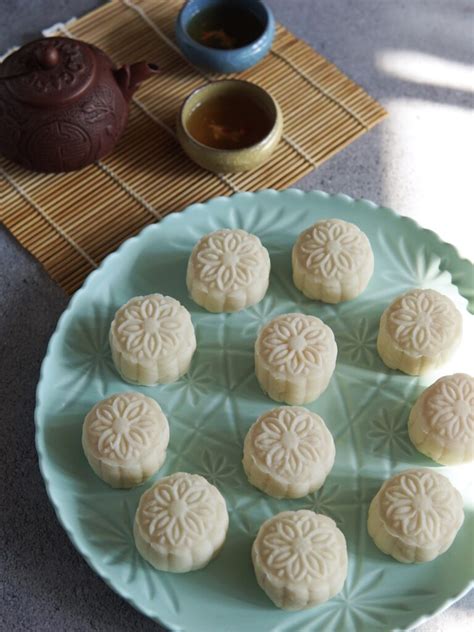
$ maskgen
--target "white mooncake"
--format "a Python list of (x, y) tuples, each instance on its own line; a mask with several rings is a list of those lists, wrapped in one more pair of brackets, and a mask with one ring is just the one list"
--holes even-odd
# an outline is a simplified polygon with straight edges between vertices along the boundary
[(450, 299), (434, 290), (414, 289), (395, 299), (383, 313), (380, 322), (377, 344), (379, 354), (384, 363), (391, 369), (397, 369), (411, 375), (420, 375), (436, 369), (448, 360), (459, 344), (462, 336), (462, 316)]
[(164, 462), (169, 439), (169, 428), (167, 419), (156, 401), (137, 392), (126, 392), (113, 395), (97, 403), (87, 415), (84, 421), (82, 435), (82, 443), (85, 455), (94, 472), (107, 483), (113, 487), (128, 488), (139, 485), (158, 470)]
[(348, 561), (346, 541), (344, 536), (331, 518), (308, 510), (282, 512), (262, 523), (252, 547), (252, 559), (258, 583), (277, 607), (289, 610), (299, 610), (312, 607), (328, 600), (342, 590), (347, 574)]
[(292, 255), (293, 280), (296, 287), (310, 299), (316, 299), (329, 303), (337, 303), (355, 298), (366, 289), (374, 270), (374, 257), (370, 243), (366, 235), (354, 224), (338, 219), (328, 219), (318, 222), (301, 233), (293, 247)]
[(409, 416), (408, 429), (411, 441), (420, 452), (441, 464), (448, 465), (466, 463), (474, 460), (474, 378), (466, 374), (459, 373), (442, 377), (423, 392), (414, 405)]
[(321, 417), (305, 408), (295, 406), (275, 408), (261, 415), (248, 431), (244, 443), (243, 466), (250, 483), (264, 492), (277, 498), (299, 498), (320, 488), (333, 466), (335, 457), (335, 447), (333, 438)]
[(265, 325), (260, 331), (255, 344), (255, 368), (257, 378), (263, 391), (276, 401), (282, 401), (288, 404), (299, 405), (314, 401), (326, 388), (335, 369), (337, 353), (337, 347), (332, 330), (318, 318), (300, 313), (289, 313), (277, 317)]
[(269, 285), (270, 260), (268, 252), (258, 237), (240, 229), (221, 229), (206, 235), (195, 245), (189, 260), (187, 270), (187, 286), (191, 296), (196, 303), (211, 312), (234, 312), (258, 303), (264, 296)]
[(134, 523), (134, 535), (136, 546), (140, 554), (154, 567), (160, 570), (181, 573), (203, 568), (218, 554), (224, 543), (229, 521), (225, 500), (217, 489), (201, 476), (187, 473), (176, 473), (159, 480), (141, 496)]
[(378, 548), (403, 563), (424, 562), (431, 561), (447, 550), (451, 545), (464, 520), (463, 503), (460, 493), (455, 489), (447, 478), (433, 470), (419, 468), (404, 471), (385, 482), (370, 504), (368, 518), (368, 531)]
[(144, 385), (154, 385), (160, 383), (167, 383), (175, 381), (188, 371), (196, 346), (196, 340), (193, 326), (189, 312), (176, 299), (158, 294), (132, 298), (117, 311), (111, 325), (109, 339), (114, 363), (121, 376), (128, 382)]

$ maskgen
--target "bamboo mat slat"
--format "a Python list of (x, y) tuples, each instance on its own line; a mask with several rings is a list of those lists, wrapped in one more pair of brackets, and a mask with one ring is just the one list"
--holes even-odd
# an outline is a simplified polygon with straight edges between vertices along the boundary
[(284, 188), (292, 184), (370, 129), (386, 116), (384, 108), (324, 57), (279, 24), (271, 53), (257, 66), (235, 76), (257, 83), (271, 92), (280, 103), (285, 121), (285, 134), (271, 161), (254, 172), (230, 175), (211, 174), (194, 165), (182, 152), (175, 139), (175, 118), (181, 102), (195, 88), (220, 77), (197, 70), (181, 56), (174, 39), (174, 22), (183, 0), (114, 0), (66, 26), (58, 26), (58, 33), (86, 40), (104, 49), (117, 64), (141, 60), (156, 61), (161, 69), (159, 77), (146, 83), (132, 99), (128, 126), (114, 154), (80, 172), (56, 175), (34, 174), (0, 157), (0, 218), (21, 243), (41, 262), (52, 278), (71, 294), (107, 254), (116, 249), (123, 240), (139, 231), (142, 227), (192, 203), (242, 190), (256, 190), (269, 187)]

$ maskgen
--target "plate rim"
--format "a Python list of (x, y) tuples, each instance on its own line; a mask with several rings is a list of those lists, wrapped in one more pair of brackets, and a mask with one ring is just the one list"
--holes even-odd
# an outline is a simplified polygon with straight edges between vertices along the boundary
[[(382, 206), (365, 198), (355, 198), (343, 193), (331, 194), (319, 189), (305, 190), (294, 187), (280, 190), (269, 188), (252, 191), (242, 191), (229, 196), (217, 196), (202, 202), (193, 203), (180, 211), (173, 211), (160, 220), (144, 227), (136, 234), (124, 240), (117, 249), (110, 253), (102, 260), (97, 268), (90, 272), (79, 289), (73, 294), (67, 306), (58, 319), (55, 329), (49, 340), (41, 365), (35, 396), (34, 422), (35, 426), (35, 446), (38, 458), (38, 464), (48, 497), (59, 523), (66, 533), (71, 543), (92, 570), (96, 574), (118, 595), (125, 600), (140, 613), (165, 626), (173, 632), (185, 632), (173, 622), (160, 617), (138, 602), (125, 590), (114, 585), (109, 575), (96, 566), (90, 556), (76, 540), (73, 531), (66, 523), (61, 512), (60, 504), (53, 498), (52, 483), (45, 470), (46, 457), (39, 443), (39, 435), (41, 430), (40, 419), (43, 403), (40, 394), (45, 382), (45, 368), (62, 325), (79, 299), (96, 277), (103, 273), (104, 268), (134, 242), (142, 238), (145, 233), (159, 230), (164, 222), (168, 223), (185, 218), (197, 210), (212, 204), (221, 203), (230, 204), (236, 199), (251, 198), (264, 194), (279, 195), (283, 194), (300, 198), (306, 196), (323, 199), (339, 199), (349, 204), (357, 203), (373, 210), (378, 209), (408, 224), (417, 230), (428, 234), (444, 247), (451, 250), (451, 254), (464, 264), (473, 265), (467, 258), (461, 257), (457, 248), (452, 244), (441, 239), (437, 233), (420, 225), (416, 220), (400, 214), (388, 207)], [(409, 629), (417, 627), (446, 610), (470, 591), (474, 586), (474, 577), (464, 589), (444, 600), (442, 604), (426, 614), (421, 615), (411, 623)], [(462, 295), (458, 286), (454, 284), (463, 298), (467, 298)], [(445, 270), (450, 276), (452, 281), (451, 271)]]

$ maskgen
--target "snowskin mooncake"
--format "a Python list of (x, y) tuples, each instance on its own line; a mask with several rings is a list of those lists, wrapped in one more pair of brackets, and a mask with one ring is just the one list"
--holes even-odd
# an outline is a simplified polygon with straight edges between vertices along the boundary
[(206, 235), (195, 245), (188, 263), (186, 280), (189, 293), (196, 303), (211, 312), (231, 312), (238, 311), (257, 303), (264, 297), (269, 284), (270, 260), (268, 252), (258, 237), (240, 229), (221, 229)]
[(257, 378), (263, 391), (276, 401), (280, 401), (293, 405), (301, 405), (315, 400), (327, 387), (335, 368), (337, 353), (337, 347), (332, 330), (318, 318), (300, 313), (290, 313), (281, 315), (270, 321), (260, 330), (255, 345), (255, 368)]
[(335, 455), (335, 447), (333, 438), (321, 417), (305, 408), (294, 406), (273, 408), (261, 415), (248, 431), (244, 444), (243, 466), (250, 483), (264, 492), (276, 498), (300, 498), (320, 488), (323, 484), (334, 463)]
[(420, 396), (413, 407), (409, 416), (408, 429), (411, 441), (420, 452), (438, 462), (445, 465), (452, 465), (470, 462), (474, 460), (474, 378), (464, 373), (458, 373), (442, 377), (424, 391)]
[(141, 496), (134, 523), (134, 535), (136, 547), (144, 559), (157, 569), (171, 572), (182, 573), (203, 568), (218, 554), (224, 543), (228, 527), (229, 521), (225, 500), (218, 490), (204, 478), (198, 475), (178, 472), (159, 480)]
[(257, 580), (260, 586), (277, 607), (289, 610), (299, 610), (312, 607), (330, 599), (342, 590), (347, 575), (348, 563), (347, 549), (345, 537), (331, 518), (308, 510), (282, 512), (265, 521), (261, 526), (252, 547), (252, 559)]
[(152, 294), (133, 298), (120, 308), (116, 313), (110, 329), (109, 339), (114, 363), (121, 376), (128, 382), (144, 385), (174, 382), (188, 371), (196, 346), (196, 340), (193, 326), (189, 312), (176, 299), (158, 294)]
[(169, 438), (169, 427), (167, 419), (157, 402), (153, 399), (137, 392), (125, 392), (113, 395), (97, 403), (87, 415), (84, 421), (82, 433), (82, 444), (87, 460), (96, 474), (112, 487), (129, 488), (141, 484), (161, 467), (165, 459)]
[(377, 350), (384, 363), (391, 369), (397, 369), (410, 375), (421, 375), (435, 369), (445, 363), (451, 356), (459, 344), (462, 336), (462, 316), (450, 299), (434, 290), (414, 289), (396, 298), (382, 314), (377, 341)]
[(316, 223), (301, 233), (293, 247), (292, 255), (293, 280), (296, 287), (310, 299), (316, 299), (329, 303), (337, 303), (355, 298), (366, 289), (374, 270), (374, 257), (370, 243), (366, 235), (354, 224), (338, 219), (326, 219)]
[(430, 469), (419, 468), (406, 470), (386, 481), (371, 502), (368, 517), (368, 531), (377, 547), (383, 552), (404, 563), (425, 562), (433, 560), (448, 549), (451, 545), (464, 520), (463, 502), (460, 494), (446, 477)]

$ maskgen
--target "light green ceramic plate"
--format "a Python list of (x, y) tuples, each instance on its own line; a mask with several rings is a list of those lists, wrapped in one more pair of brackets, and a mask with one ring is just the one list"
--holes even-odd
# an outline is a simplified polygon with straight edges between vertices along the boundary
[[(447, 606), (467, 589), (472, 579), (474, 522), (469, 470), (442, 468), (465, 495), (467, 518), (451, 549), (434, 562), (418, 566), (403, 565), (380, 553), (366, 534), (367, 505), (383, 480), (394, 472), (413, 465), (435, 465), (414, 450), (407, 436), (406, 423), (409, 409), (422, 388), (420, 380), (388, 370), (377, 356), (375, 345), (378, 319), (392, 297), (413, 286), (430, 286), (450, 295), (466, 314), (466, 300), (459, 295), (472, 296), (472, 265), (460, 259), (455, 249), (409, 220), (369, 202), (317, 192), (291, 190), (241, 194), (191, 206), (183, 213), (172, 215), (126, 242), (89, 277), (61, 318), (43, 364), (36, 411), (37, 445), (42, 473), (56, 513), (79, 552), (108, 584), (141, 611), (175, 630), (211, 632), (292, 632), (390, 629), (411, 626)], [(191, 312), (199, 344), (189, 375), (172, 385), (137, 389), (157, 399), (170, 419), (171, 439), (167, 461), (158, 476), (181, 470), (203, 474), (224, 493), (230, 514), (230, 529), (222, 554), (204, 570), (183, 575), (159, 573), (140, 558), (133, 544), (132, 522), (138, 499), (147, 485), (128, 491), (112, 490), (92, 473), (81, 450), (81, 424), (86, 413), (97, 400), (130, 387), (120, 380), (112, 365), (107, 339), (109, 325), (115, 310), (132, 296), (158, 291), (178, 298)], [(274, 404), (260, 391), (253, 372), (253, 344), (259, 327), (276, 314), (298, 310), (319, 316), (334, 329), (339, 349), (336, 371), (325, 394), (309, 407), (323, 416), (336, 439), (336, 463), (322, 491), (299, 500), (275, 501), (248, 485), (240, 463), (244, 435), (257, 416)], [(325, 605), (298, 613), (278, 611), (256, 584), (250, 557), (251, 543), (262, 520), (283, 509), (310, 508), (333, 517), (346, 535), (349, 551), (349, 573), (343, 592)], [(240, 313), (212, 315), (199, 308), (188, 297), (185, 284), (186, 263), (192, 247), (203, 234), (222, 227), (239, 227), (258, 235), (270, 252), (272, 264), (270, 289), (261, 303)], [(375, 255), (375, 273), (365, 293), (352, 302), (334, 306), (308, 301), (296, 290), (291, 281), (290, 250), (298, 233), (317, 219), (335, 217), (355, 222), (369, 236)]]

